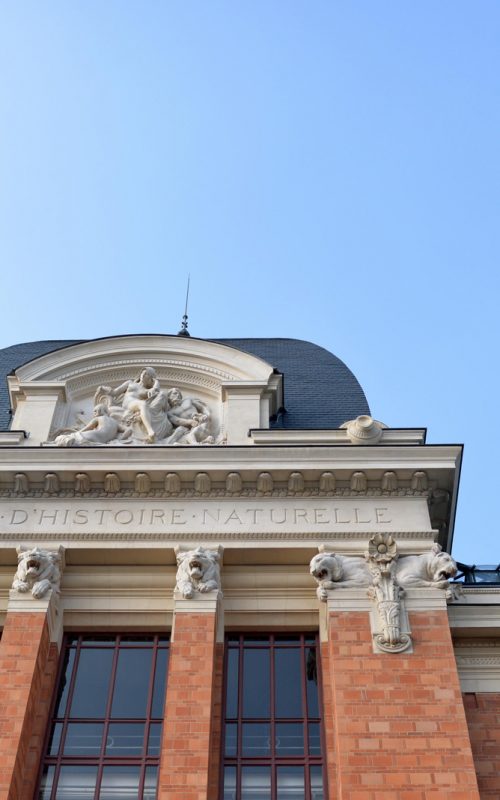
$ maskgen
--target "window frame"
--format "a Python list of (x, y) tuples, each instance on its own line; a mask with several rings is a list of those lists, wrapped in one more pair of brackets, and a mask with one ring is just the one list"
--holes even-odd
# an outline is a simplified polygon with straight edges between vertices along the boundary
[[(220, 788), (220, 799), (224, 799), (224, 779), (226, 767), (236, 767), (236, 800), (241, 800), (242, 790), (241, 780), (242, 768), (246, 766), (261, 766), (270, 768), (271, 778), (270, 800), (277, 800), (277, 767), (292, 766), (302, 767), (304, 771), (304, 800), (311, 800), (310, 767), (321, 768), (323, 787), (323, 799), (327, 798), (326, 752), (323, 720), (321, 711), (323, 707), (322, 692), (321, 654), (318, 632), (280, 632), (266, 633), (257, 631), (235, 632), (228, 631), (225, 635), (221, 729)], [(246, 647), (253, 649), (267, 650), (270, 654), (269, 686), (270, 694), (269, 717), (245, 717), (243, 713), (244, 667), (244, 651)], [(274, 652), (287, 649), (300, 649), (302, 716), (292, 717), (283, 717), (276, 714), (276, 668)], [(258, 723), (269, 724), (270, 734), (270, 754), (266, 756), (255, 756), (243, 755), (242, 737), (244, 723)], [(302, 756), (276, 754), (276, 724), (301, 723), (304, 747)], [(307, 693), (306, 654), (311, 645), (315, 648), (317, 674), (318, 716), (309, 716)], [(230, 650), (238, 650), (237, 716), (227, 717), (228, 681), (229, 675), (228, 664)], [(236, 724), (237, 737), (236, 756), (226, 756), (226, 734), (227, 724)], [(309, 723), (319, 724), (320, 754), (315, 756), (309, 752)], [(260, 643), (264, 638), (269, 641)]]
[[(94, 795), (95, 800), (100, 797), (103, 772), (106, 767), (121, 766), (131, 766), (139, 769), (139, 779), (138, 798), (143, 796), (148, 766), (157, 769), (156, 798), (161, 754), (161, 741), (156, 755), (148, 754), (151, 726), (160, 723), (160, 738), (163, 730), (170, 649), (170, 634), (165, 632), (156, 633), (128, 632), (87, 632), (66, 632), (62, 642), (56, 679), (47, 724), (35, 795), (36, 800), (40, 797), (42, 778), (46, 767), (55, 766), (50, 800), (56, 800), (61, 768), (65, 766), (92, 766), (97, 768)], [(70, 716), (82, 649), (95, 650), (100, 648), (113, 651), (104, 717), (74, 717)], [(152, 650), (152, 656), (146, 703), (146, 715), (142, 717), (113, 717), (111, 713), (116, 683), (118, 661), (121, 651)], [(121, 756), (106, 754), (109, 726), (116, 724), (136, 723), (144, 726), (141, 755)], [(64, 750), (69, 724), (93, 724), (103, 724), (103, 730), (99, 753), (91, 755), (65, 755)], [(152, 716), (155, 682), (158, 666), (159, 651), (167, 651), (167, 660), (164, 684), (164, 695), (161, 716)], [(75, 649), (75, 657), (71, 672), (63, 715), (56, 716), (55, 712), (61, 693), (61, 685), (70, 651)], [(52, 732), (56, 724), (62, 724), (57, 753), (51, 756), (48, 752), (52, 737)], [(146, 638), (151, 640), (150, 645), (145, 644)], [(86, 645), (85, 640), (95, 643)]]

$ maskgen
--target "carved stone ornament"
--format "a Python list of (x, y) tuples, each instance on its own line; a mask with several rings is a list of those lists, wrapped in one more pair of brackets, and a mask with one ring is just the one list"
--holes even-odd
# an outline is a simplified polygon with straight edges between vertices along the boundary
[(115, 473), (107, 473), (104, 477), (104, 492), (111, 494), (115, 494), (119, 492), (121, 488), (121, 482), (119, 476)]
[(83, 494), (89, 492), (91, 487), (90, 479), (87, 473), (77, 473), (75, 476), (75, 491)]
[(319, 482), (319, 491), (323, 493), (333, 493), (336, 488), (336, 478), (333, 472), (323, 472), (320, 477)]
[(148, 493), (151, 488), (151, 480), (150, 476), (146, 473), (137, 473), (135, 477), (134, 488), (136, 492), (141, 493)]
[(137, 377), (127, 380), (115, 388), (108, 386), (99, 386), (94, 398), (94, 410), (92, 419), (76, 429), (61, 431), (54, 439), (55, 445), (62, 447), (117, 445), (142, 445), (154, 443), (164, 445), (184, 444), (188, 445), (213, 444), (211, 412), (203, 401), (197, 398), (183, 395), (179, 389), (174, 387), (165, 392), (161, 388), (155, 370), (149, 366), (143, 368)]
[(352, 444), (358, 444), (362, 445), (371, 444), (375, 444), (382, 438), (382, 432), (387, 426), (368, 415), (360, 415), (356, 419), (348, 421), (341, 425), (341, 429), (346, 429), (348, 437)]
[(350, 487), (352, 491), (362, 492), (366, 492), (367, 488), (367, 479), (365, 473), (361, 471), (356, 472), (352, 473), (350, 481)]
[(57, 473), (46, 473), (44, 480), (44, 491), (49, 494), (55, 494), (59, 491), (60, 487), (59, 479)]
[(165, 490), (167, 494), (175, 495), (179, 493), (181, 489), (181, 482), (179, 477), (177, 473), (167, 473), (165, 477)]
[(186, 598), (193, 598), (196, 592), (206, 593), (212, 591), (221, 591), (219, 560), (220, 561), (219, 551), (209, 550), (199, 546), (197, 549), (185, 552), (177, 550), (176, 554), (178, 567), (176, 577), (176, 589)]
[(256, 488), (257, 492), (264, 495), (269, 494), (273, 491), (274, 483), (272, 475), (268, 472), (263, 472), (259, 474), (257, 479)]
[(403, 587), (433, 587), (445, 591), (446, 600), (454, 599), (461, 588), (449, 585), (449, 580), (457, 574), (457, 565), (454, 559), (447, 552), (443, 551), (439, 544), (434, 544), (428, 553), (417, 555), (402, 556), (397, 564), (396, 576), (398, 583)]
[(27, 475), (23, 473), (16, 473), (14, 477), (14, 492), (17, 494), (26, 494), (29, 490), (29, 480)]
[(293, 472), (289, 474), (288, 483), (288, 490), (291, 492), (303, 492), (305, 484), (303, 476), (301, 472)]
[(22, 547), (18, 549), (18, 567), (12, 585), (12, 589), (20, 593), (30, 592), (34, 598), (39, 599), (45, 596), (50, 589), (59, 592), (61, 575), (60, 571), (61, 561), (60, 552), (50, 551), (38, 548), (28, 549)]
[(363, 558), (354, 556), (344, 556), (326, 552), (314, 556), (310, 563), (310, 573), (318, 584), (317, 595), (319, 600), (326, 601), (328, 597), (328, 590), (370, 586), (370, 574)]
[(369, 541), (369, 547), (365, 556), (369, 570), (372, 576), (372, 585), (368, 590), (368, 595), (375, 603), (380, 624), (380, 631), (374, 634), (375, 643), (378, 649), (387, 653), (398, 653), (407, 650), (411, 645), (411, 639), (409, 635), (401, 632), (401, 600), (405, 592), (396, 582), (396, 567), (398, 556), (396, 542), (390, 534), (384, 533), (377, 533)]
[(226, 490), (230, 493), (239, 494), (243, 487), (242, 479), (238, 472), (230, 472), (226, 477)]

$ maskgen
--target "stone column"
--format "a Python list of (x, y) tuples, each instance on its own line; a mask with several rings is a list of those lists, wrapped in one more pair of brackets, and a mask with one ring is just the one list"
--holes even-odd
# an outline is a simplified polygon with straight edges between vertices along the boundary
[(203, 594), (196, 592), (194, 597), (186, 600), (177, 590), (174, 594), (174, 621), (171, 644), (160, 769), (158, 785), (158, 800), (218, 800), (218, 789), (221, 713), (223, 630), (219, 617), (220, 593), (214, 590)]
[(382, 794), (395, 800), (428, 798), (462, 800), (478, 800), (479, 796), (471, 748), (448, 622), (444, 593), (436, 589), (408, 589), (405, 600), (411, 632), (412, 648), (404, 652), (384, 653), (375, 651), (373, 631), (373, 606), (367, 598), (365, 589), (336, 589), (330, 593), (322, 613), (322, 657), (324, 681), (325, 727), (328, 747), (334, 750), (328, 754), (329, 794), (330, 800), (372, 800)]
[[(55, 683), (62, 635), (62, 615), (59, 610), (58, 583), (46, 589), (42, 597), (36, 598), (28, 591), (22, 593), (14, 589), (10, 590), (8, 608), (0, 644), (0, 797), (9, 800), (24, 800), (33, 797)], [(55, 555), (58, 562), (62, 561), (62, 551)]]

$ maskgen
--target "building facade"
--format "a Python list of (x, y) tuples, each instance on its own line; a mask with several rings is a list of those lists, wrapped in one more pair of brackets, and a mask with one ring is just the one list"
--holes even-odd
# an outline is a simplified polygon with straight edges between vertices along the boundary
[(0, 623), (0, 798), (15, 800), (275, 800), (397, 800), (499, 798), (500, 792), (500, 628), (498, 575), (466, 569), (464, 583), (450, 554), (462, 454), (461, 445), (426, 445), (424, 429), (392, 429), (372, 418), (360, 384), (340, 359), (311, 343), (287, 339), (200, 340), (188, 336), (136, 335), (88, 341), (27, 343), (0, 351)]

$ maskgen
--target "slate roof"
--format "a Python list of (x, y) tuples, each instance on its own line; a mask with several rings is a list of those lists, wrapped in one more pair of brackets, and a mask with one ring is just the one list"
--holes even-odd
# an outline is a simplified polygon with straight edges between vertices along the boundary
[[(284, 401), (286, 412), (272, 423), (272, 427), (283, 427), (289, 429), (335, 429), (346, 421), (370, 412), (364, 393), (356, 378), (343, 362), (327, 350), (308, 341), (286, 338), (230, 338), (207, 340), (240, 349), (263, 359), (284, 375)], [(19, 344), (0, 350), (0, 430), (7, 430), (10, 425), (9, 403), (6, 376), (18, 367), (44, 354), (79, 343), (84, 340), (52, 340)]]

